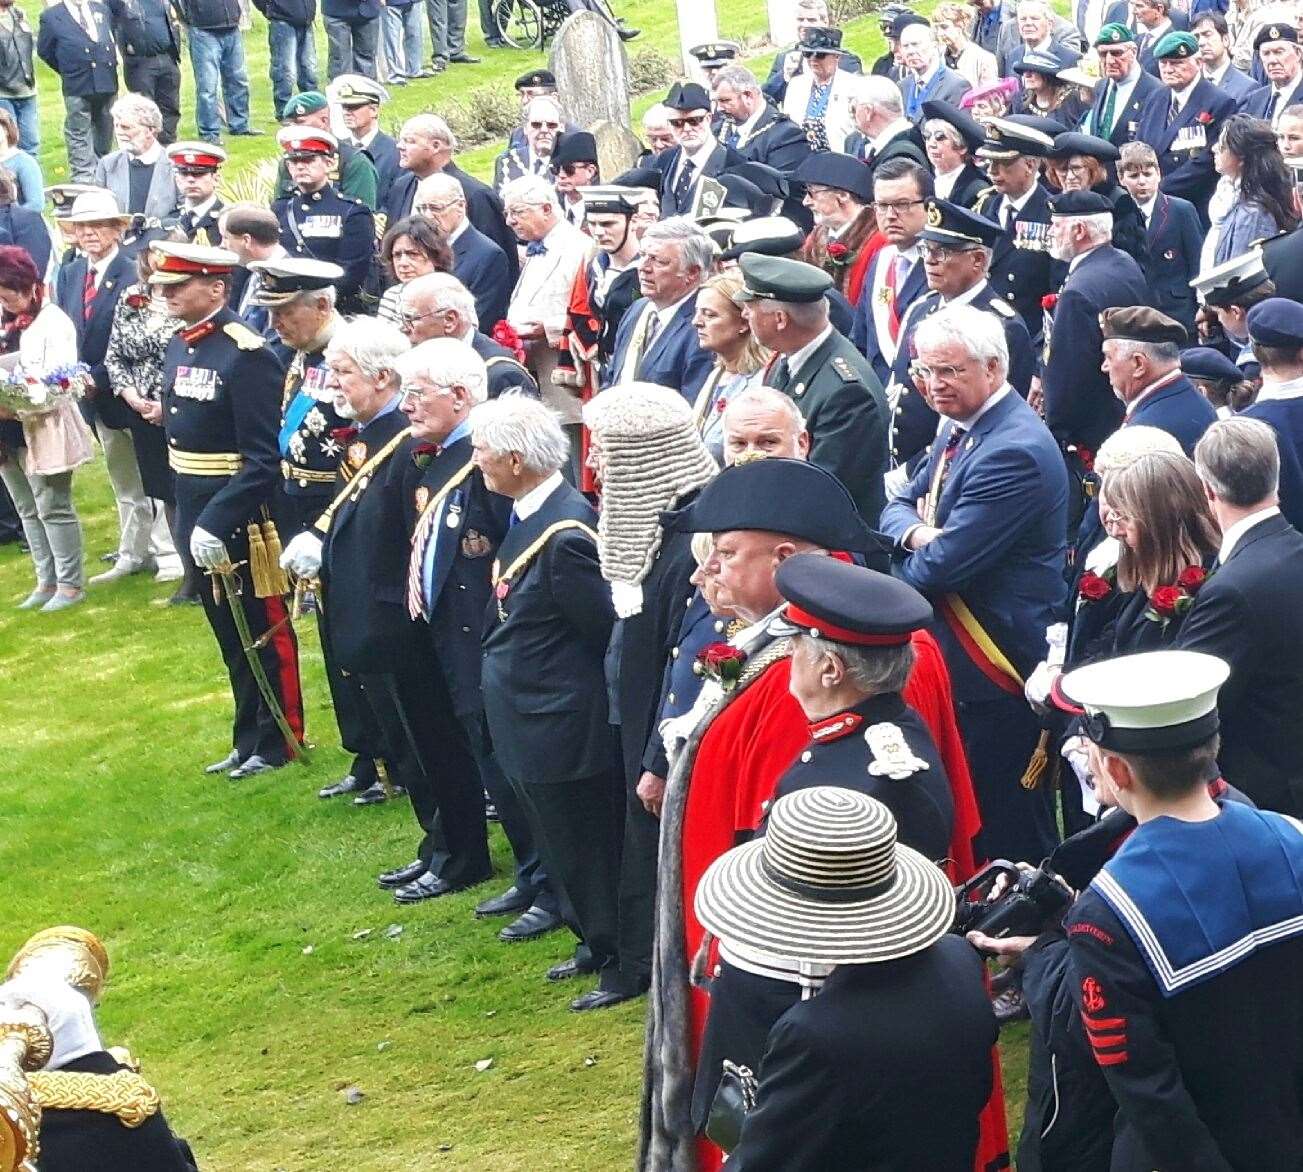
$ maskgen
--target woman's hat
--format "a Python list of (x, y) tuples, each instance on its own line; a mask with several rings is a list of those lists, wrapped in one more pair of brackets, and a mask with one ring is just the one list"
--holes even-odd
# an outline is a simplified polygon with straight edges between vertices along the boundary
[(696, 890), (695, 912), (705, 928), (743, 956), (750, 950), (805, 962), (835, 965), (881, 963), (918, 953), (940, 939), (955, 923), (955, 893), (944, 873), (916, 851), (898, 844), (896, 822), (886, 805), (859, 792), (831, 786), (807, 788), (778, 799), (771, 808), (765, 836), (726, 852), (709, 867)]

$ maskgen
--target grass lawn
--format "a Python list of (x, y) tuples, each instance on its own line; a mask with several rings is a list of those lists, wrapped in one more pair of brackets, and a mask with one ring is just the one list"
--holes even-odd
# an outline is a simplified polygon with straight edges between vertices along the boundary
[[(366, 810), (316, 800), (315, 791), (344, 772), (311, 619), (299, 625), (313, 762), (236, 785), (200, 771), (229, 748), (229, 697), (218, 655), (200, 612), (154, 607), (172, 588), (138, 580), (101, 588), (81, 608), (53, 617), (12, 610), (31, 587), (30, 562), (13, 546), (0, 547), (0, 784), (6, 808), (0, 840), (5, 916), (0, 925), (0, 961), (36, 928), (62, 922), (81, 923), (106, 939), (115, 966), (100, 1017), (106, 1042), (131, 1046), (161, 1090), (173, 1124), (192, 1141), (205, 1170), (318, 1172), (404, 1170), (427, 1166), (495, 1171), (626, 1167), (634, 1144), (644, 1008), (641, 1002), (585, 1017), (568, 1013), (567, 1002), (585, 984), (551, 987), (542, 973), (569, 948), (563, 936), (507, 947), (470, 914), (474, 902), (506, 885), (508, 856), (499, 831), (492, 831), (500, 878), (491, 887), (404, 910), (374, 886), (375, 873), (412, 857), (414, 822), (402, 802)], [(505, 83), (542, 59), (536, 54), (496, 50), (484, 62), (394, 91), (386, 121), (438, 107), (470, 86)], [(116, 518), (101, 462), (76, 476), (89, 565), (116, 542)], [(66, 176), (56, 80), (41, 66), (43, 161), (47, 183)], [(648, 43), (672, 54), (676, 41), (672, 7), (647, 0), (619, 5)], [(261, 18), (247, 39), (256, 126), (274, 129)], [(745, 0), (719, 0), (720, 33), (739, 37), (764, 31), (763, 7)], [(1020, 1113), (1024, 1030), (1012, 1034), (1005, 1084), (1012, 1115)], [(875, 23), (860, 20), (846, 42), (869, 61), (882, 50)], [(271, 140), (230, 139), (236, 169), (271, 154)], [(484, 176), (496, 148), (487, 147), (463, 160)], [(181, 134), (193, 134), (188, 64)], [(365, 1098), (349, 1106), (342, 1091), (355, 1085)]]

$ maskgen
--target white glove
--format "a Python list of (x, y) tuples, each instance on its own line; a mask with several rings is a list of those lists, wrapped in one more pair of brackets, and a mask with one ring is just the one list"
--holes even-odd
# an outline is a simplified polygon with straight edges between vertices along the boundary
[(322, 539), (308, 530), (295, 536), (284, 550), (280, 559), (281, 567), (292, 572), (299, 579), (313, 579), (318, 576), (321, 564), (322, 552)]
[(192, 531), (190, 542), (191, 557), (200, 568), (209, 570), (229, 562), (229, 555), (224, 542), (201, 528), (197, 527)]
[(1061, 667), (1053, 666), (1042, 660), (1027, 678), (1024, 688), (1025, 697), (1034, 711), (1043, 716), (1049, 712), (1048, 699), (1053, 682), (1061, 673)]

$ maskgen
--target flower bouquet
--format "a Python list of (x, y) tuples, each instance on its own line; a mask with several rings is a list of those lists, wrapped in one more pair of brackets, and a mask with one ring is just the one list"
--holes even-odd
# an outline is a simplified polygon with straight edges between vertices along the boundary
[(83, 396), (91, 380), (89, 367), (82, 362), (54, 368), (39, 374), (24, 371), (20, 365), (0, 374), (0, 409), (19, 417), (43, 414), (55, 409), (62, 400), (76, 400)]

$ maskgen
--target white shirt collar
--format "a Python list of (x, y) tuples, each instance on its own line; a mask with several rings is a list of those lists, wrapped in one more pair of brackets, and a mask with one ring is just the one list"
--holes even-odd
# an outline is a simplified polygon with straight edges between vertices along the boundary
[(659, 322), (659, 329), (665, 329), (683, 304), (698, 291), (694, 288), (675, 302), (665, 307), (653, 307)]
[(1093, 247), (1072, 257), (1069, 263), (1069, 273), (1073, 272), (1078, 265), (1088, 256), (1105, 245), (1101, 244)]
[(215, 193), (198, 204), (192, 206), (188, 206), (183, 209), (191, 214), (193, 219), (197, 220), (203, 218), (214, 205), (219, 197)]
[(941, 70), (943, 63), (939, 56), (932, 64), (930, 68), (921, 74), (915, 73), (916, 82), (919, 87), (924, 87)]
[(949, 306), (970, 304), (988, 285), (988, 280), (984, 278), (971, 288), (951, 299), (942, 299), (942, 305)]
[(971, 431), (980, 419), (1012, 391), (1010, 384), (1006, 383), (991, 395), (979, 409), (967, 418), (961, 419), (952, 418), (955, 423), (966, 431)]
[(1223, 64), (1218, 70), (1212, 72), (1208, 71), (1203, 71), (1203, 77), (1207, 80), (1220, 87), (1222, 80), (1233, 64), (1229, 52), (1228, 53)]
[(458, 239), (466, 230), (469, 224), (469, 218), (463, 215), (463, 218), (456, 228), (449, 234), (447, 238), (450, 245)]
[(761, 104), (751, 116), (744, 122), (736, 126), (736, 130), (740, 140), (744, 140), (748, 135), (754, 131), (756, 125), (765, 111), (765, 105)]
[(1303, 397), (1303, 377), (1271, 383), (1264, 381), (1255, 401), (1288, 400)]
[(701, 145), (694, 152), (688, 152), (685, 147), (682, 152), (683, 161), (690, 160), (699, 169), (718, 144), (712, 133), (708, 134)]
[(137, 161), (143, 165), (153, 165), (164, 154), (162, 145), (156, 140), (148, 149), (138, 156), (135, 157)]
[(1037, 184), (1033, 183), (1031, 187), (1023, 194), (1019, 196), (1011, 196), (1007, 194), (1003, 196), (1004, 206), (1009, 206), (1013, 208), (1015, 212), (1020, 212), (1029, 201), (1035, 193), (1037, 189)]
[(88, 257), (89, 268), (94, 273), (96, 286), (97, 288), (105, 273), (118, 254), (119, 249), (115, 246), (106, 256), (99, 261), (95, 262), (90, 262)]
[(1280, 510), (1278, 506), (1270, 506), (1242, 518), (1224, 532), (1219, 553), (1219, 561), (1224, 564), (1229, 558), (1236, 546), (1249, 530), (1259, 523), (1279, 514)]
[(785, 600), (777, 607), (759, 620), (745, 627), (734, 635), (729, 641), (732, 646), (749, 651), (767, 634), (767, 629), (771, 621), (776, 617), (786, 604)]
[(538, 511), (552, 494), (564, 482), (560, 471), (556, 471), (535, 487), (514, 502), (513, 509), (519, 521), (523, 521)]
[(380, 128), (378, 123), (368, 132), (359, 138), (355, 139), (360, 148), (364, 149), (370, 146), (378, 134)]
[(871, 140), (872, 149), (877, 152), (892, 138), (901, 133), (908, 132), (914, 125), (906, 119), (902, 117), (892, 122)]
[(1053, 37), (1051, 32), (1043, 41), (1031, 46), (1027, 46), (1025, 51), (1024, 56), (1034, 53), (1039, 53), (1048, 55), (1053, 53)]
[(829, 337), (832, 331), (832, 327), (830, 323), (812, 340), (804, 346), (787, 356), (789, 377), (796, 377), (803, 365), (820, 345)]
[(1147, 225), (1154, 213), (1159, 192), (1158, 194), (1157, 188), (1153, 197), (1147, 203), (1138, 205)]

